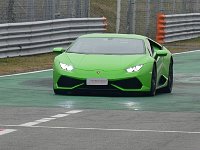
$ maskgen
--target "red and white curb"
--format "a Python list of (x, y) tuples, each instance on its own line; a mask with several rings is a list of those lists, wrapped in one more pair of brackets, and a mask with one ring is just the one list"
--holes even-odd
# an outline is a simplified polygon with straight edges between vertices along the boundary
[(30, 127), (36, 125), (40, 124), (41, 123), (48, 122), (52, 120), (57, 120), (55, 119), (61, 118), (74, 114), (82, 112), (82, 110), (73, 110), (60, 114), (55, 115), (47, 118), (43, 118), (38, 120), (32, 121), (34, 122), (29, 122), (19, 125), (20, 126)]
[(13, 132), (18, 131), (14, 129), (0, 129), (0, 136), (3, 135)]

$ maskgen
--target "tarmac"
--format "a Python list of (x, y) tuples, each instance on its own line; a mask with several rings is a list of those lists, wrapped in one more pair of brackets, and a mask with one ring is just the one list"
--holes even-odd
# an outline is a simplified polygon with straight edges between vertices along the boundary
[(160, 93), (153, 97), (147, 97), (139, 96), (135, 97), (95, 96), (64, 96), (54, 95), (52, 88), (52, 70), (43, 71), (21, 74), (5, 76), (0, 76), (0, 150), (14, 149), (17, 150), (42, 150), (46, 149), (51, 150), (59, 149), (60, 150), (64, 149), (75, 150), (79, 149), (92, 150), (119, 150), (131, 150), (135, 149), (140, 150), (197, 150), (200, 146), (200, 89), (200, 51), (194, 51), (174, 55), (174, 85), (172, 94), (164, 94)]

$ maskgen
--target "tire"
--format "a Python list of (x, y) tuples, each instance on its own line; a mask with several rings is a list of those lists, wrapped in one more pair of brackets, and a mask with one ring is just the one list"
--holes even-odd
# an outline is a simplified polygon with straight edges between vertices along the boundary
[(54, 89), (54, 94), (57, 95), (66, 95), (68, 93), (66, 91), (62, 90)]
[(157, 74), (156, 67), (154, 66), (152, 71), (151, 84), (151, 88), (148, 94), (150, 96), (155, 96), (156, 95), (156, 91), (157, 79)]
[(54, 90), (54, 94), (57, 95), (71, 95), (73, 93), (71, 91), (59, 89), (52, 89)]
[(172, 92), (173, 82), (173, 63), (171, 60), (169, 67), (169, 72), (167, 86), (163, 88), (162, 87), (162, 92), (165, 93), (171, 93)]
[(53, 89), (54, 90), (54, 94), (57, 95), (61, 94), (60, 93), (59, 90)]

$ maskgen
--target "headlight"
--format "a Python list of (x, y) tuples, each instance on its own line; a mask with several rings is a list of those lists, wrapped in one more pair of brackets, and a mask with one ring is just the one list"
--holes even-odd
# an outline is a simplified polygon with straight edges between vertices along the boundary
[(60, 63), (60, 67), (64, 70), (68, 71), (72, 71), (74, 69), (72, 65), (68, 65), (63, 63)]
[(144, 66), (142, 65), (136, 65), (138, 66), (131, 67), (125, 70), (129, 73), (134, 72), (140, 71), (139, 70)]

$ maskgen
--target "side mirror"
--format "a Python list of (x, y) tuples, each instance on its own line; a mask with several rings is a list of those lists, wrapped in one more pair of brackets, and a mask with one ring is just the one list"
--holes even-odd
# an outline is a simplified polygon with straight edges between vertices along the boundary
[(167, 56), (168, 53), (166, 51), (162, 50), (158, 50), (157, 52), (156, 50), (156, 55), (162, 57), (163, 56)]
[(53, 51), (55, 53), (59, 53), (60, 54), (64, 52), (65, 50), (65, 49), (61, 47), (56, 47), (58, 48), (54, 48)]

